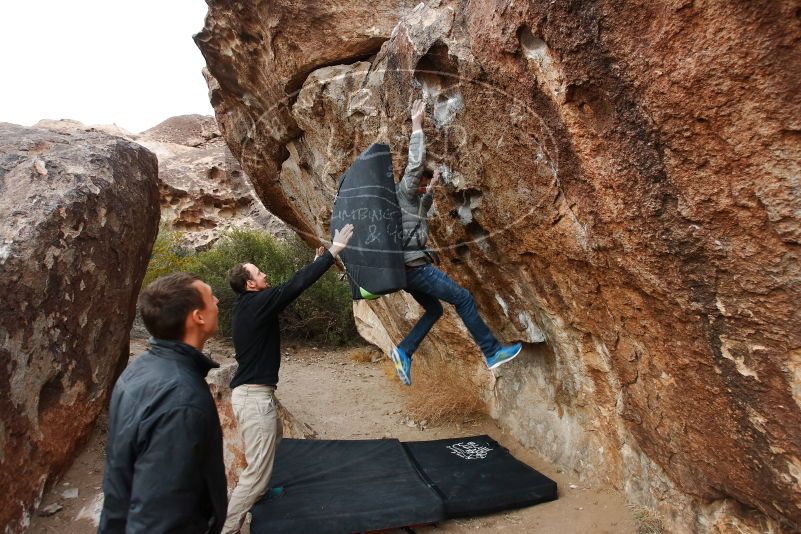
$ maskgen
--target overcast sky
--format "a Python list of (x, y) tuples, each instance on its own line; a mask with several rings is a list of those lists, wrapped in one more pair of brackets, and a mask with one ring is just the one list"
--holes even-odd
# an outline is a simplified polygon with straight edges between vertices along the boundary
[(190, 113), (213, 114), (201, 70), (205, 63), (191, 36), (202, 28), (207, 6), (203, 0), (140, 0), (134, 1), (108, 0), (3, 0), (0, 4), (0, 121), (30, 125), (43, 118), (78, 120), (87, 124), (115, 124), (137, 134), (171, 116)]

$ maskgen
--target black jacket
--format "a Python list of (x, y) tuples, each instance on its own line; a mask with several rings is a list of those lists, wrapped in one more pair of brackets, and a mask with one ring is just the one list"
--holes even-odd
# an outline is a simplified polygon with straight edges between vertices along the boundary
[(219, 366), (198, 350), (179, 341), (150, 339), (151, 347), (128, 366), (117, 381), (113, 390), (109, 410), (109, 424), (103, 488), (104, 502), (98, 533), (220, 533), (225, 519), (227, 503), (227, 490), (223, 459), (222, 436), (218, 414), (207, 384), (204, 379), (209, 370)]
[(280, 365), (280, 335), (279, 314), (330, 268), (335, 259), (327, 249), (322, 255), (313, 262), (297, 271), (290, 280), (278, 286), (244, 293), (237, 298), (232, 313), (232, 335), (238, 367), (230, 384), (231, 389), (243, 384), (277, 385)]

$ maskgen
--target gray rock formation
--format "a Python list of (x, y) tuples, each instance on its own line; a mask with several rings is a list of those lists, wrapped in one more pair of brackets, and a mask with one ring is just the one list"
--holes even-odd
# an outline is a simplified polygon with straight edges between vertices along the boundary
[(161, 222), (168, 228), (182, 233), (181, 242), (187, 247), (199, 249), (210, 247), (223, 232), (235, 228), (264, 230), (277, 237), (287, 237), (288, 228), (281, 220), (266, 210), (260, 200), (256, 197), (249, 179), (244, 173), (221, 136), (214, 117), (199, 115), (185, 115), (172, 117), (139, 134), (133, 134), (113, 125), (96, 125), (88, 126), (74, 120), (41, 120), (35, 126), (63, 132), (79, 130), (98, 131), (120, 136), (146, 147), (157, 155), (159, 167), (159, 186), (161, 210)]
[(135, 303), (158, 227), (159, 216), (156, 157), (150, 151), (125, 139), (76, 129), (60, 132), (0, 123), (0, 330), (0, 489), (0, 529), (14, 533), (25, 527), (31, 510), (37, 506), (45, 485), (70, 464), (78, 448), (89, 435), (98, 413), (104, 408), (112, 382), (128, 358), (128, 338), (135, 311)]
[(135, 141), (155, 152), (158, 157), (162, 222), (183, 234), (183, 243), (194, 248), (204, 248), (214, 243), (224, 231), (236, 228), (265, 230), (273, 235), (286, 236), (287, 229), (282, 221), (267, 211), (255, 195), (249, 180), (231, 154), (217, 128), (214, 118), (197, 115), (173, 117), (136, 136)]

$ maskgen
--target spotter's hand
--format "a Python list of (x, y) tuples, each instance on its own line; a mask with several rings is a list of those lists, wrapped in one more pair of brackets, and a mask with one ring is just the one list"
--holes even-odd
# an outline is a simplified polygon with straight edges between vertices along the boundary
[(332, 245), (329, 249), (332, 255), (336, 258), (342, 250), (346, 248), (348, 243), (353, 235), (354, 228), (352, 224), (347, 224), (342, 228), (335, 231)]

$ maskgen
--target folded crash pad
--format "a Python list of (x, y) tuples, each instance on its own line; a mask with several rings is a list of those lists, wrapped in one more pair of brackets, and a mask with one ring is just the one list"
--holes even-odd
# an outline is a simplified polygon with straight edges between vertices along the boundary
[(335, 231), (349, 223), (354, 225), (354, 234), (347, 248), (340, 254), (350, 281), (353, 299), (371, 298), (396, 291), (405, 287), (405, 270), (402, 248), (403, 243), (402, 218), (395, 194), (395, 183), (389, 146), (384, 144), (373, 144), (364, 151), (341, 177), (337, 194), (332, 210), (331, 231), (332, 239)]
[(504, 448), (486, 435), (466, 438), (402, 443), (396, 440), (283, 440), (278, 448), (274, 472), (269, 485), (284, 487), (283, 495), (262, 499), (252, 509), (251, 530), (252, 534), (291, 532), (340, 533), (386, 529), (437, 522), (450, 518), (484, 514), (557, 499), (556, 483), (516, 459)]

